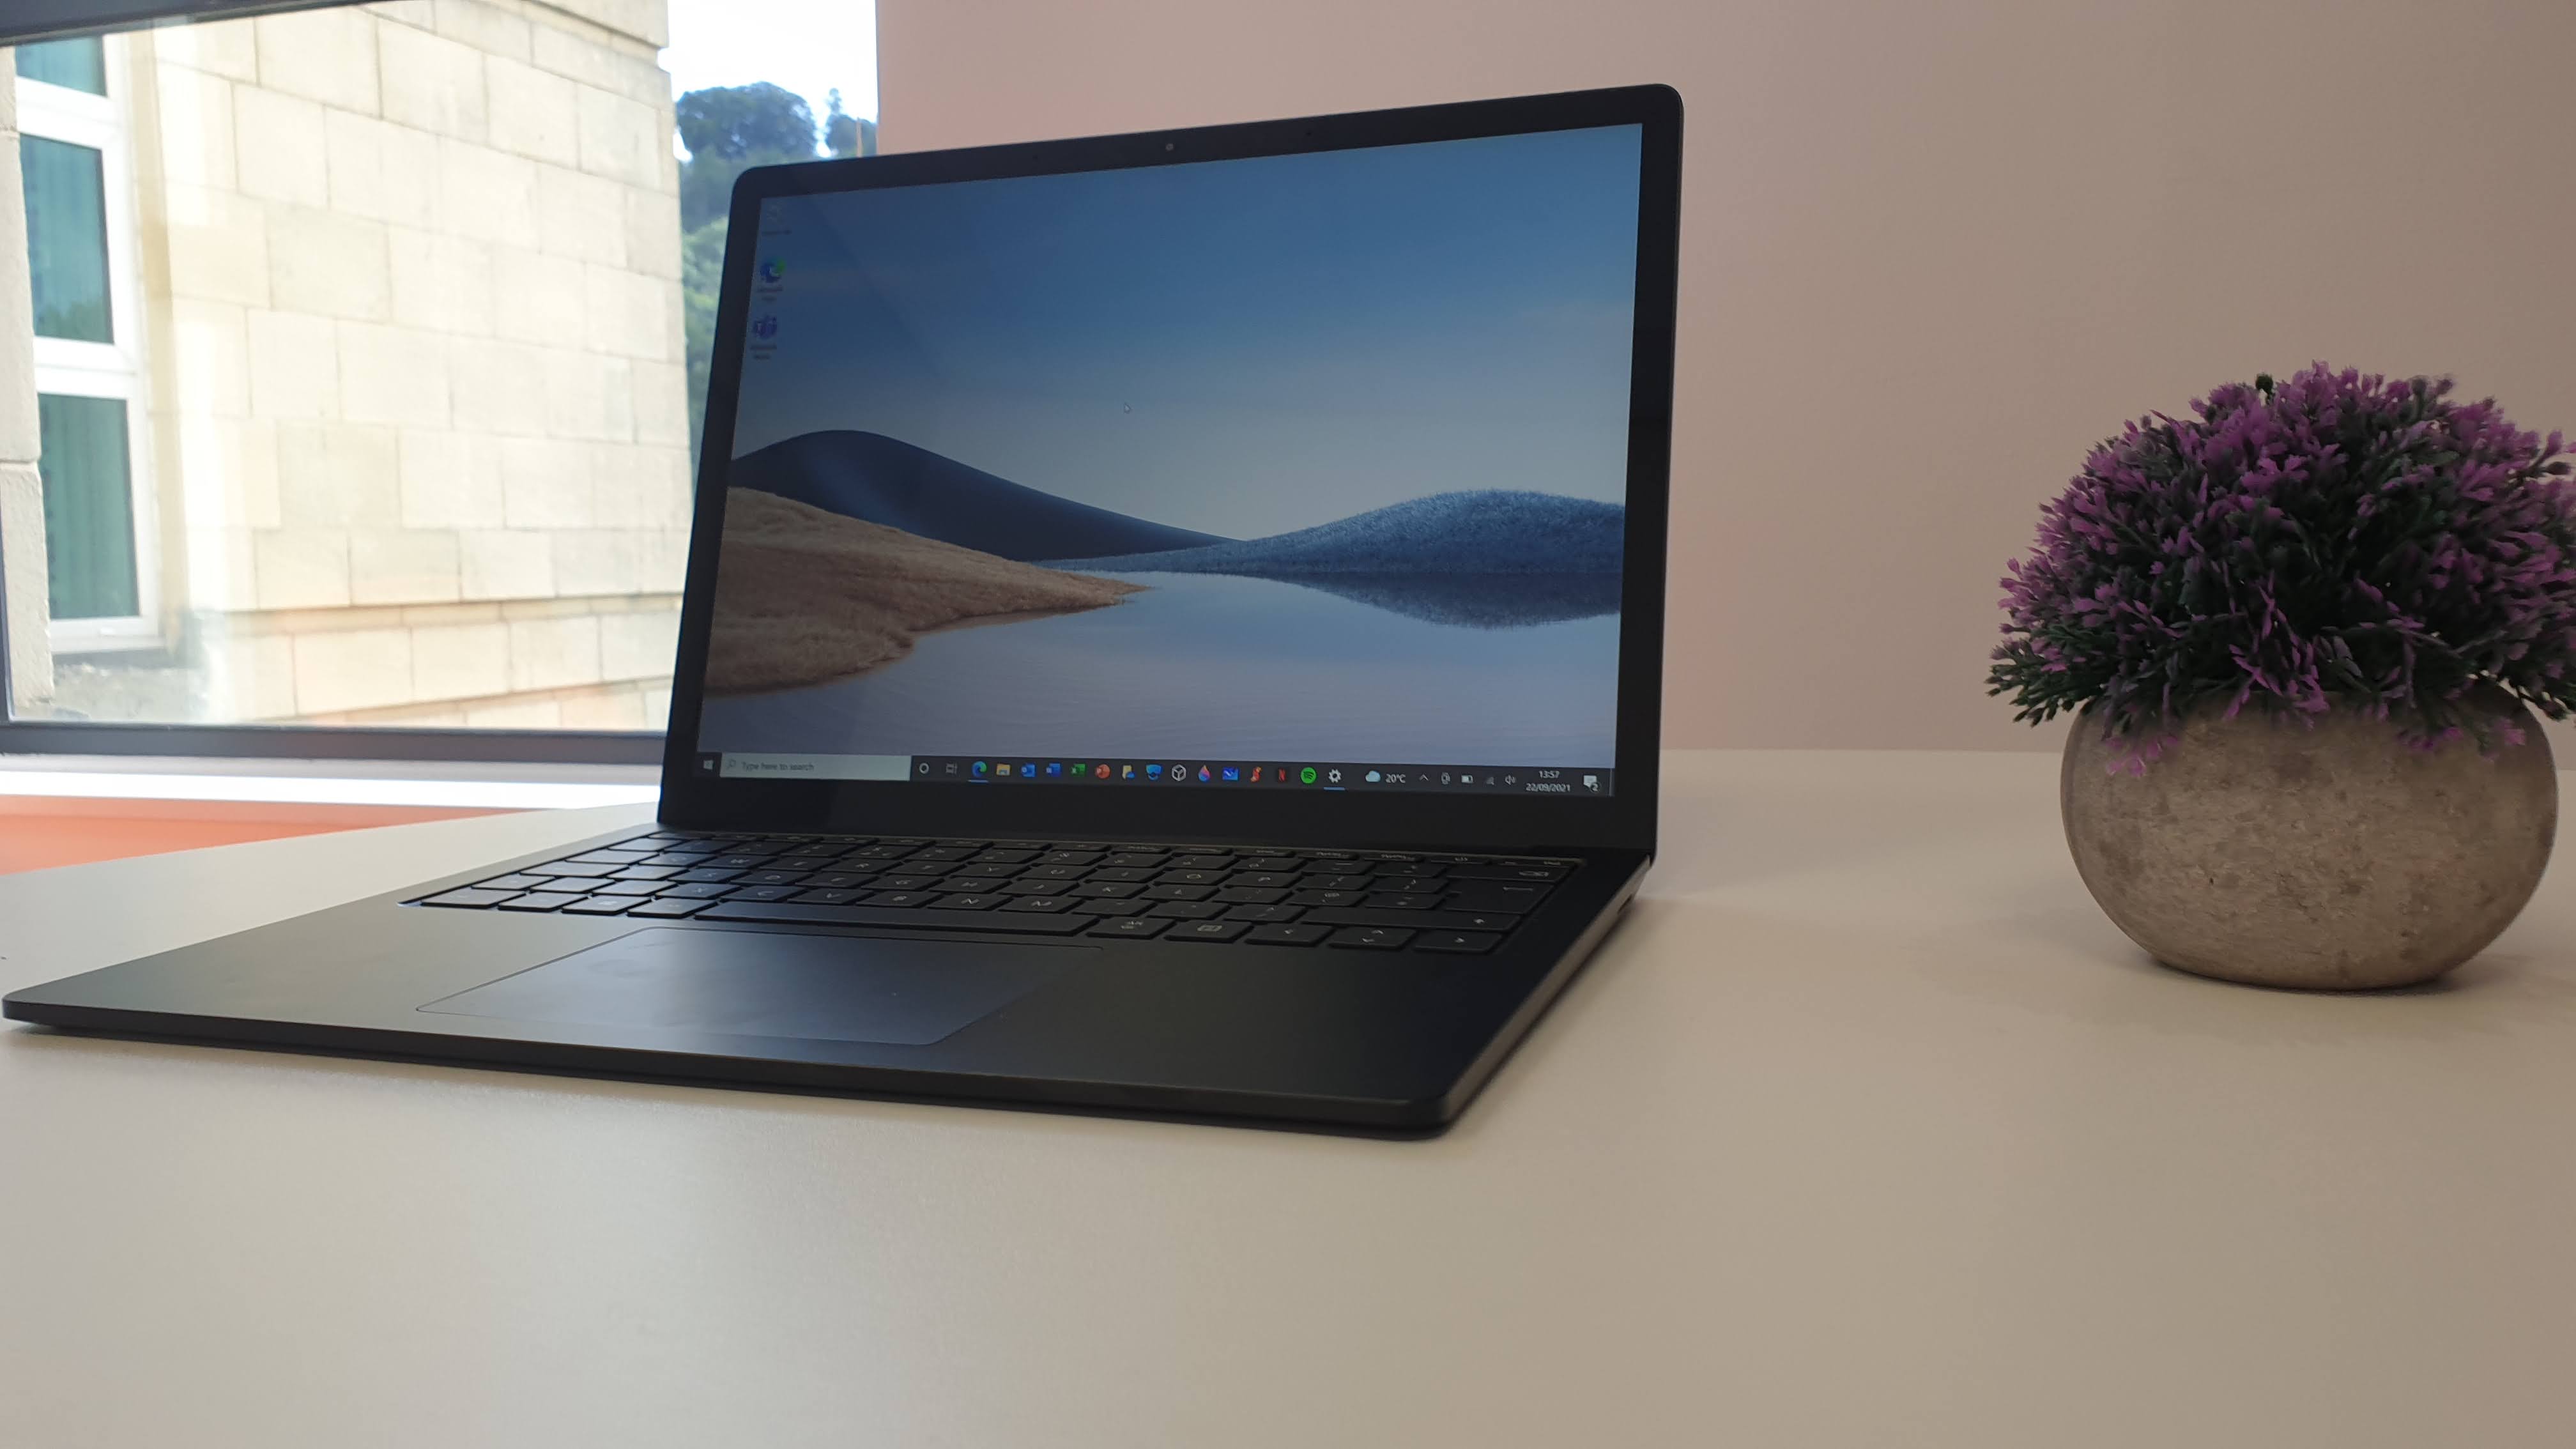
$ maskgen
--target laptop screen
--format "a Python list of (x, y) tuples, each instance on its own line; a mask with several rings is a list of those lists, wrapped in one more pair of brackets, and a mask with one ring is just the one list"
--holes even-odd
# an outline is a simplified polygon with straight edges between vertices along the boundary
[(774, 198), (760, 210), (700, 720), (698, 769), (725, 777), (908, 780), (951, 786), (1494, 792), (1605, 797), (1612, 794), (1642, 130), (1623, 126)]

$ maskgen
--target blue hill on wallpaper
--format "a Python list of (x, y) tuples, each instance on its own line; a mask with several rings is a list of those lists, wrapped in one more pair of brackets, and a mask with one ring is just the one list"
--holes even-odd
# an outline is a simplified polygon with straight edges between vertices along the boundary
[(839, 430), (802, 434), (736, 459), (728, 482), (862, 520), (1017, 561), (1086, 572), (1233, 575), (1291, 583), (1427, 622), (1492, 629), (1591, 617), (1618, 612), (1625, 515), (1622, 505), (1522, 490), (1466, 490), (1430, 495), (1309, 528), (1247, 540), (1224, 539), (1086, 505), (1014, 483), (918, 447), (873, 433)]
[(1299, 578), (1311, 575), (1615, 575), (1620, 571), (1625, 519), (1622, 505), (1526, 491), (1475, 490), (1444, 493), (1388, 506), (1318, 526), (1252, 540), (1224, 541), (1157, 553), (1051, 558), (1052, 566), (1075, 569), (1207, 573)]
[(832, 430), (799, 434), (733, 460), (728, 485), (768, 493), (870, 523), (1024, 562), (1076, 553), (1104, 555), (1166, 551), (1224, 542), (1217, 536), (1158, 524), (1072, 501), (1019, 485), (921, 448), (868, 431)]

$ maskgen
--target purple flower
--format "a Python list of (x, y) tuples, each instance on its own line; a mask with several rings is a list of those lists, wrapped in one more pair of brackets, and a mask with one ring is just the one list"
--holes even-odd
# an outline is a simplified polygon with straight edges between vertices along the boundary
[(2396, 721), (2423, 748), (2466, 735), (2487, 747), (2520, 735), (2470, 698), (2479, 686), (2495, 686), (2555, 720), (2576, 709), (2576, 493), (2561, 436), (2518, 431), (2491, 402), (2453, 403), (2449, 379), (2386, 379), (2316, 364), (2283, 383), (2225, 384), (2191, 405), (2191, 417), (2147, 416), (2097, 447), (2063, 495), (2045, 507), (2034, 553), (2007, 565), (2005, 642), (1993, 653), (1992, 692), (2012, 694), (2024, 721), (2097, 705), (2118, 766), (2142, 770), (2170, 741), (2184, 716), (2206, 705), (2311, 719), (2341, 703)]

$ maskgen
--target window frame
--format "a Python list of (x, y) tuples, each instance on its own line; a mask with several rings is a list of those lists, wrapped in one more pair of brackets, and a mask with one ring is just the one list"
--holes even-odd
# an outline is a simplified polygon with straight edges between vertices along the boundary
[[(0, 755), (426, 763), (659, 766), (664, 755), (664, 731), (438, 729), (282, 724), (207, 724), (17, 718), (10, 672), (7, 610), (0, 607)], [(105, 33), (108, 97), (18, 77), (12, 64), (0, 70), (0, 82), (15, 86), (18, 134), (92, 144), (56, 128), (65, 122), (76, 131), (112, 126), (121, 144), (100, 147), (109, 219), (111, 333), (124, 340), (100, 344), (36, 338), (35, 391), (126, 398), (130, 460), (138, 495), (136, 512), (138, 591), (153, 636), (124, 648), (160, 645), (158, 509), (151, 474), (146, 330), (139, 325), (142, 311), (129, 121), (121, 112), (119, 66), (126, 63), (121, 36)], [(137, 14), (82, 16), (77, 24), (43, 26), (13, 39), (52, 39), (99, 33), (100, 26), (179, 9), (195, 20), (245, 12), (329, 8), (356, 0), (180, 0), (175, 5), (136, 0)], [(96, 653), (100, 646), (59, 648), (49, 622), (47, 643), (62, 653)], [(96, 393), (119, 375), (130, 380), (126, 393)], [(78, 9), (88, 0), (62, 0)]]
[(168, 636), (162, 612), (160, 522), (151, 444), (148, 341), (141, 306), (140, 265), (129, 107), (124, 92), (122, 36), (102, 36), (105, 96), (14, 75), (20, 135), (89, 149), (100, 156), (110, 340), (104, 343), (34, 336), (34, 387), (37, 394), (120, 400), (124, 404), (127, 440), (129, 511), (138, 610), (131, 616), (49, 621), (48, 642), (56, 656), (165, 648)]

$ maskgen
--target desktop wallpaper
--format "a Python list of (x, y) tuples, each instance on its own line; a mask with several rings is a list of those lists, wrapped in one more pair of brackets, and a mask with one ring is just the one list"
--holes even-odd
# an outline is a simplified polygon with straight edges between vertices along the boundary
[(1618, 127), (1049, 177), (1015, 178), (771, 200), (762, 215), (717, 577), (701, 750), (754, 753), (1238, 758), (1609, 767), (1613, 762), (1640, 131)]

